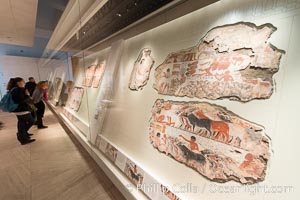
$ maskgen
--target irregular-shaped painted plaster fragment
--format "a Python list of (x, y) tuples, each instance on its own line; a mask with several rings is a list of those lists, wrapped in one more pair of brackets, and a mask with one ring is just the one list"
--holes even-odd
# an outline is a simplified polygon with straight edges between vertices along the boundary
[(129, 88), (132, 90), (141, 90), (147, 84), (149, 77), (149, 76), (151, 69), (155, 62), (151, 55), (151, 49), (147, 48), (144, 48), (140, 53), (136, 61), (135, 62), (134, 67), (132, 71), (129, 84)]
[(149, 132), (150, 140), (153, 146), (160, 151), (180, 162), (194, 169), (207, 178), (214, 181), (221, 182), (225, 182), (233, 180), (243, 183), (255, 183), (264, 180), (266, 173), (267, 165), (270, 155), (270, 141), (266, 134), (263, 127), (243, 119), (225, 108), (212, 104), (206, 103), (166, 101), (158, 99), (153, 106)]
[(197, 46), (184, 50), (169, 54), (163, 63), (156, 68), (154, 88), (161, 94), (184, 97), (183, 96), (211, 99), (212, 100), (226, 98), (246, 102), (255, 99), (265, 99), (270, 97), (273, 92), (273, 74), (278, 71), (281, 58), (284, 51), (278, 49), (266, 41), (276, 29), (273, 25), (269, 24), (258, 26), (251, 23), (242, 22), (234, 24), (226, 25), (214, 28), (205, 35)]

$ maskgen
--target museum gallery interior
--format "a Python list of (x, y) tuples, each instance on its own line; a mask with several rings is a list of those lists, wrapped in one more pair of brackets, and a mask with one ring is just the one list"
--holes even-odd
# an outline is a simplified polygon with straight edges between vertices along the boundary
[[(254, 200), (295, 200), (299, 198), (300, 163), (298, 157), (300, 153), (300, 135), (298, 130), (300, 107), (300, 0), (0, 0), (0, 95), (1, 99), (0, 124), (0, 199), (7, 200), (68, 200), (148, 200)], [(34, 82), (32, 93), (27, 85)]]

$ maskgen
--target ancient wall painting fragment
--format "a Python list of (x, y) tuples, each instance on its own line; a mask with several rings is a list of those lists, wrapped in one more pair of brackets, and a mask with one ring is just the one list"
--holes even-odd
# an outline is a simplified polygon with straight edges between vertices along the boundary
[(91, 87), (93, 82), (94, 75), (97, 67), (97, 65), (92, 65), (88, 67), (85, 71), (85, 77), (83, 81), (82, 86)]
[(150, 124), (149, 135), (152, 145), (161, 152), (190, 167), (197, 171), (208, 179), (219, 182), (226, 182), (232, 180), (246, 184), (251, 183), (255, 183), (264, 180), (266, 173), (267, 165), (270, 155), (270, 141), (265, 132), (263, 127), (243, 119), (225, 108), (212, 104), (206, 103), (166, 101), (159, 99), (155, 103), (152, 110), (152, 116), (150, 120)]
[(77, 112), (79, 110), (84, 93), (84, 88), (80, 87), (74, 87), (72, 91), (71, 92), (70, 96), (69, 96), (67, 101), (66, 106), (67, 107), (76, 111)]
[(211, 29), (200, 41), (198, 45), (189, 49), (183, 50), (169, 54), (163, 63), (155, 69), (155, 80), (154, 87), (160, 94), (203, 98), (210, 99), (218, 99), (227, 98), (240, 101), (245, 102), (255, 99), (263, 99), (268, 98), (272, 95), (273, 89), (273, 75), (278, 71), (281, 58), (284, 51), (278, 49), (267, 41), (276, 29), (273, 25), (269, 24), (258, 26), (251, 23), (241, 22), (235, 24), (225, 25)]
[(117, 156), (118, 151), (115, 147), (110, 144), (107, 144), (106, 148), (104, 154), (105, 152), (105, 154), (109, 159), (110, 160), (114, 163), (115, 163)]
[(126, 175), (135, 185), (142, 184), (144, 179), (144, 174), (145, 174), (144, 170), (135, 164), (134, 162), (129, 159), (127, 159), (125, 167), (124, 172)]
[(131, 90), (135, 90), (137, 91), (143, 89), (143, 87), (147, 84), (149, 77), (149, 76), (151, 69), (155, 62), (151, 55), (151, 49), (147, 48), (144, 48), (140, 53), (137, 59), (134, 64), (129, 83), (129, 87)]
[(92, 86), (95, 88), (98, 88), (102, 79), (104, 73), (106, 62), (107, 61), (104, 61), (102, 62), (96, 67), (95, 72), (93, 76)]

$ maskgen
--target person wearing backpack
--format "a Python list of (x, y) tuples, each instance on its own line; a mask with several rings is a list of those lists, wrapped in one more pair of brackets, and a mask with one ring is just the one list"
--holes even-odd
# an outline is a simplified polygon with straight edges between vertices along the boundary
[(33, 139), (29, 138), (34, 134), (29, 134), (28, 131), (30, 129), (34, 122), (34, 120), (31, 114), (30, 108), (28, 104), (30, 100), (30, 93), (25, 88), (25, 82), (22, 78), (18, 77), (17, 77), (10, 80), (7, 86), (7, 90), (11, 95), (11, 97), (15, 104), (17, 104), (17, 108), (12, 112), (16, 114), (18, 121), (17, 127), (18, 131), (17, 134), (17, 138), (22, 145), (30, 143), (35, 141), (35, 139)]

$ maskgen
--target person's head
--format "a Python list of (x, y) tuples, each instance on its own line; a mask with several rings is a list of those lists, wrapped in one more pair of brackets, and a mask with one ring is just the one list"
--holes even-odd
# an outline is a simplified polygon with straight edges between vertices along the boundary
[(45, 89), (48, 89), (49, 85), (48, 81), (45, 81)]
[(158, 137), (160, 137), (160, 133), (159, 132), (155, 135)]
[(30, 77), (28, 78), (29, 82), (35, 82), (35, 81), (34, 77)]
[(191, 136), (191, 140), (194, 141), (196, 141), (196, 137), (195, 136)]
[(25, 87), (25, 83), (24, 79), (20, 77), (16, 77), (16, 79), (15, 77), (13, 83), (14, 81), (14, 87), (24, 88)]
[(48, 83), (45, 81), (41, 81), (37, 84), (36, 88), (40, 90), (44, 90), (48, 88)]
[(7, 87), (6, 88), (8, 91), (15, 87), (14, 85), (15, 83), (14, 82), (14, 78), (10, 78), (9, 82), (7, 83)]

